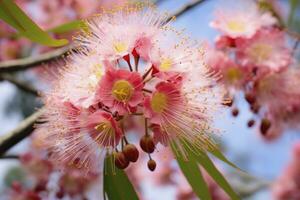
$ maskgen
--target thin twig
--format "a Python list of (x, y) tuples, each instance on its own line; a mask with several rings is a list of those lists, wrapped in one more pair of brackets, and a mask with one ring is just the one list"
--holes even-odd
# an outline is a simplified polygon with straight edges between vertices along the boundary
[(174, 18), (175, 17), (177, 18), (181, 16), (187, 12), (188, 11), (189, 11), (194, 8), (201, 3), (202, 3), (206, 0), (193, 0), (195, 1), (191, 1), (191, 2), (184, 5), (184, 6), (180, 8), (172, 14), (170, 16), (167, 20), (167, 22), (168, 22)]
[(9, 132), (0, 138), (0, 156), (4, 155), (5, 152), (25, 138), (31, 134), (34, 129), (34, 126), (33, 126), (36, 121), (41, 115), (43, 111), (43, 109), (40, 109), (40, 110), (31, 115), (25, 119), (13, 130)]
[(61, 48), (53, 50), (53, 51), (42, 54), (37, 56), (20, 59), (15, 60), (5, 61), (0, 63), (0, 73), (5, 72), (10, 72), (24, 70), (29, 68), (38, 66), (44, 63), (50, 62), (63, 56), (67, 54), (71, 48), (69, 47), (71, 46), (66, 46)]
[(19, 159), (19, 156), (17, 155), (2, 155), (4, 156), (0, 156), (0, 159)]
[(38, 91), (35, 89), (30, 85), (17, 79), (12, 76), (13, 75), (8, 74), (4, 73), (6, 74), (0, 74), (0, 81), (3, 80), (4, 80), (8, 81), (16, 86), (20, 89), (31, 94), (35, 96), (38, 96)]

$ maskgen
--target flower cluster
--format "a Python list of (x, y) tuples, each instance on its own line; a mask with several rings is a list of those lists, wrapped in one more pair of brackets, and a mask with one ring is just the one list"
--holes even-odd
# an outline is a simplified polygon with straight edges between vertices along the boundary
[(24, 172), (24, 176), (21, 181), (14, 180), (8, 188), (4, 192), (4, 199), (32, 200), (53, 199), (72, 199), (85, 200), (87, 196), (86, 195), (90, 187), (95, 181), (98, 177), (99, 174), (88, 174), (88, 176), (82, 176), (82, 173), (78, 169), (70, 167), (66, 171), (65, 173), (62, 173), (55, 171), (55, 166), (41, 155), (36, 153), (29, 152), (20, 156), (20, 160), (22, 168)]
[(295, 122), (299, 120), (300, 102), (300, 93), (299, 84), (300, 72), (294, 65), (292, 48), (288, 46), (287, 39), (288, 33), (278, 24), (277, 19), (272, 13), (261, 9), (260, 4), (252, 1), (230, 1), (228, 8), (222, 8), (216, 12), (216, 17), (211, 24), (211, 26), (221, 31), (222, 35), (218, 36), (215, 42), (215, 48), (207, 46), (208, 52), (206, 55), (206, 61), (211, 70), (220, 74), (220, 83), (224, 84), (227, 90), (225, 105), (233, 106), (232, 113), (234, 116), (238, 116), (239, 111), (234, 104), (234, 98), (242, 92), (253, 114), (253, 118), (248, 120), (248, 127), (254, 126), (256, 120), (261, 122), (257, 124), (263, 137), (267, 139), (272, 139), (278, 137), (286, 128), (299, 128)]
[(124, 169), (132, 162), (136, 162), (139, 156), (139, 152), (135, 145), (129, 142), (129, 132), (139, 132), (142, 125), (144, 130), (139, 136), (140, 149), (149, 155), (148, 167), (152, 172), (156, 167), (156, 163), (151, 156), (159, 144), (166, 146), (177, 146), (179, 154), (187, 158), (184, 145), (188, 143), (193, 145), (195, 150), (206, 150), (215, 146), (209, 134), (213, 132), (209, 125), (214, 110), (221, 105), (222, 97), (220, 89), (213, 87), (216, 81), (204, 64), (200, 56), (200, 49), (197, 43), (191, 40), (180, 31), (174, 30), (167, 21), (168, 14), (160, 14), (150, 5), (139, 3), (134, 5), (123, 6), (109, 11), (104, 11), (98, 16), (87, 21), (88, 29), (76, 38), (79, 48), (69, 56), (65, 66), (59, 75), (51, 90), (44, 94), (45, 114), (41, 120), (45, 122), (39, 126), (38, 132), (43, 135), (38, 137), (43, 140), (51, 153), (54, 162), (63, 167), (67, 165), (73, 165), (85, 171), (98, 171), (103, 163), (104, 157), (108, 154), (113, 154), (115, 165), (119, 168)]

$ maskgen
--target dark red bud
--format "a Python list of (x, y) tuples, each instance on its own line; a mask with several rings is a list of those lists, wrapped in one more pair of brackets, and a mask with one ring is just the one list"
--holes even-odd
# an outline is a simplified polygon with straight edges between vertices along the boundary
[(237, 117), (239, 114), (239, 110), (236, 108), (232, 109), (232, 113), (231, 111), (232, 115), (232, 116)]
[(137, 161), (139, 156), (139, 152), (137, 148), (136, 149), (135, 145), (131, 144), (128, 144), (124, 147), (123, 152), (127, 160), (131, 162), (135, 162)]
[(124, 169), (128, 167), (129, 166), (129, 162), (125, 156), (123, 152), (115, 152), (114, 154), (115, 162), (115, 166), (120, 169)]
[(270, 129), (271, 125), (271, 124), (270, 120), (269, 120), (265, 118), (263, 119), (262, 120), (260, 126), (260, 130), (263, 135), (266, 135), (267, 131)]
[(144, 152), (149, 153), (153, 153), (155, 149), (155, 145), (153, 139), (153, 137), (149, 135), (145, 135), (141, 138), (140, 142), (140, 146)]
[(150, 159), (147, 164), (148, 165), (148, 169), (151, 171), (154, 171), (156, 168), (156, 162), (154, 160)]
[(259, 112), (260, 106), (254, 103), (255, 104), (252, 104), (250, 108), (253, 113), (257, 114)]
[(245, 93), (245, 98), (247, 102), (251, 105), (255, 103), (256, 102), (256, 98), (254, 94), (248, 93), (246, 95)]
[(255, 122), (256, 121), (252, 119), (248, 121), (247, 126), (250, 128), (254, 126)]

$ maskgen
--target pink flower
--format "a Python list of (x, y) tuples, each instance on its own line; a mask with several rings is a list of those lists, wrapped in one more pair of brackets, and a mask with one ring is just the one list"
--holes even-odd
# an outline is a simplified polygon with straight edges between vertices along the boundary
[[(109, 11), (103, 10), (101, 15), (90, 20), (87, 23), (93, 35), (88, 33), (78, 37), (78, 40), (83, 41), (89, 49), (96, 50), (104, 60), (114, 60), (119, 59), (130, 54), (135, 50), (141, 57), (146, 58), (148, 57), (148, 52), (153, 44), (155, 36), (163, 30), (160, 28), (167, 25), (163, 25), (166, 16), (154, 13), (152, 9), (147, 7), (147, 3), (136, 6), (130, 6), (130, 5), (118, 7), (112, 11), (108, 10)], [(131, 13), (126, 14), (130, 9)]]
[[(56, 166), (62, 169), (66, 169), (70, 165), (81, 170), (86, 173), (93, 172), (98, 172), (101, 170), (101, 160), (104, 160), (105, 151), (109, 151), (117, 145), (121, 135), (120, 129), (110, 114), (99, 110), (95, 112), (94, 109), (87, 110), (79, 108), (68, 102), (62, 103), (59, 100), (49, 99), (49, 101), (45, 101), (46, 105), (46, 110), (42, 119), (49, 122), (39, 125), (39, 134), (44, 134), (44, 148), (47, 148), (50, 153), (50, 158)], [(99, 160), (96, 163), (95, 160)]]
[(266, 69), (272, 72), (273, 71), (277, 72), (282, 69), (287, 67), (291, 61), (291, 53), (285, 44), (284, 33), (276, 29), (263, 29), (258, 32), (250, 39), (240, 39), (236, 41), (237, 51), (237, 58), (242, 65), (249, 65), (254, 67)]
[(122, 135), (122, 132), (117, 123), (114, 119), (112, 115), (106, 112), (102, 111), (97, 111), (88, 116), (87, 121), (86, 127), (88, 132), (93, 140), (98, 143), (99, 146), (106, 147), (111, 147), (109, 146), (116, 147), (119, 142)]
[(251, 69), (247, 67), (240, 66), (231, 59), (228, 55), (223, 52), (218, 50), (214, 50), (213, 48), (207, 46), (204, 56), (205, 61), (210, 70), (220, 76), (219, 82), (224, 84), (227, 88), (232, 88), (239, 89), (243, 88), (246, 83), (250, 80)]
[(143, 95), (142, 90), (144, 85), (141, 76), (136, 72), (130, 72), (126, 70), (121, 69), (115, 70), (117, 69), (108, 69), (99, 84), (96, 93), (96, 101), (101, 102), (106, 106), (112, 109), (113, 112), (117, 112), (122, 115), (126, 113), (130, 112), (130, 109), (135, 107), (143, 101)]
[(216, 14), (216, 18), (211, 22), (210, 26), (219, 30), (227, 36), (234, 38), (242, 37), (245, 38), (249, 38), (253, 36), (257, 31), (263, 27), (273, 26), (276, 22), (276, 19), (269, 13), (260, 11), (255, 2), (248, 0), (244, 0), (242, 1), (226, 1), (227, 7), (223, 7), (217, 10)]

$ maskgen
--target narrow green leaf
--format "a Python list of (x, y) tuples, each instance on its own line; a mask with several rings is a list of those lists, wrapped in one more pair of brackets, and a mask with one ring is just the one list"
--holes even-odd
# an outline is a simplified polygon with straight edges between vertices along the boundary
[(291, 0), (289, 1), (290, 5), (290, 11), (288, 19), (288, 26), (292, 26), (294, 21), (295, 14), (300, 2), (299, 0)]
[(182, 172), (191, 186), (193, 190), (200, 199), (205, 200), (211, 200), (211, 196), (207, 185), (203, 177), (200, 169), (198, 163), (193, 159), (189, 159), (188, 161), (182, 160), (184, 159), (177, 154), (176, 149), (178, 149), (174, 143), (173, 143), (172, 147), (173, 153), (176, 157), (177, 161)]
[(240, 199), (227, 181), (222, 174), (215, 166), (214, 164), (207, 155), (203, 152), (202, 154), (196, 155), (194, 154), (195, 157), (201, 165), (207, 172), (226, 193), (230, 196), (232, 200), (238, 200)]
[(109, 200), (137, 200), (139, 199), (137, 194), (127, 176), (125, 172), (114, 167), (112, 163), (112, 158), (113, 157), (109, 156), (106, 159), (105, 163), (104, 184), (104, 191), (107, 195)]
[(66, 23), (50, 29), (46, 32), (59, 33), (63, 33), (76, 30), (83, 28), (84, 28), (86, 27), (85, 23), (81, 20), (73, 20), (75, 21), (68, 22)]
[(216, 147), (216, 148), (209, 150), (210, 153), (220, 160), (232, 167), (238, 170), (242, 171), (241, 169), (227, 159), (220, 150)]
[(44, 45), (55, 47), (62, 46), (68, 43), (68, 41), (64, 39), (56, 39), (52, 38), (29, 18), (12, 0), (1, 0), (0, 3), (0, 18), (13, 27), (22, 35), (33, 41), (41, 44)]

